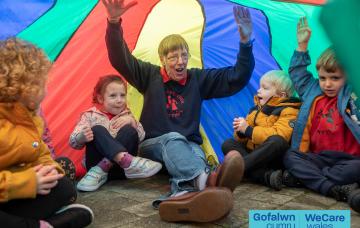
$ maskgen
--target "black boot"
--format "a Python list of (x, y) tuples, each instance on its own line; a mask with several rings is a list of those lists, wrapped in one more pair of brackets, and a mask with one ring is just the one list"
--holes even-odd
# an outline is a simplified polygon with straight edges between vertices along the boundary
[(81, 204), (71, 204), (69, 205), (64, 207), (60, 210), (54, 215), (44, 220), (46, 221), (54, 227), (57, 228), (80, 228), (88, 226), (92, 221), (93, 221), (94, 217), (92, 210), (86, 206)]
[(287, 170), (286, 169), (283, 173), (283, 178), (282, 180), (284, 185), (288, 187), (303, 187), (303, 184)]
[(353, 210), (359, 213), (360, 213), (360, 189), (357, 189), (353, 191), (349, 194), (348, 201), (348, 203)]
[(336, 185), (331, 188), (328, 193), (328, 195), (334, 198), (338, 201), (348, 202), (347, 201), (348, 199), (350, 194), (360, 186), (356, 183), (352, 183), (354, 184), (342, 185)]
[(269, 187), (274, 189), (275, 190), (280, 191), (282, 188), (282, 183), (283, 175), (282, 170), (275, 170), (277, 171), (269, 170), (271, 171), (267, 171), (264, 175), (264, 181), (265, 185)]

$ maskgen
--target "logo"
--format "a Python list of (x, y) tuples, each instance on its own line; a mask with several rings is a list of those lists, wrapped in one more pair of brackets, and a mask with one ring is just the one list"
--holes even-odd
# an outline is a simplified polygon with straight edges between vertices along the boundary
[(182, 96), (171, 90), (166, 90), (166, 106), (167, 112), (171, 119), (172, 118), (178, 118), (182, 115), (183, 111), (184, 98)]

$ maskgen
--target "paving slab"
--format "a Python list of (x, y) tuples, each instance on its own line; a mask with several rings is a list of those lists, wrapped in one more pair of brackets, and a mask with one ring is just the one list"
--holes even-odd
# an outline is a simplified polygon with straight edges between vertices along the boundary
[[(349, 206), (346, 203), (338, 202), (331, 198), (325, 197), (303, 188), (285, 188), (280, 191), (276, 191), (263, 186), (252, 183), (246, 181), (240, 184), (234, 191), (234, 206), (232, 211), (224, 218), (211, 223), (170, 223), (162, 221), (159, 216), (157, 210), (152, 209), (151, 202), (162, 194), (166, 194), (170, 190), (168, 176), (161, 174), (150, 178), (139, 180), (124, 180), (110, 181), (95, 192), (82, 192), (78, 194), (78, 203), (82, 203), (92, 208), (95, 215), (95, 222), (88, 227), (93, 228), (105, 228), (136, 227), (153, 228), (151, 227), (178, 228), (207, 227), (213, 228), (226, 227), (248, 227), (248, 216), (249, 210), (272, 210), (276, 209), (281, 210), (348, 210)], [(351, 228), (360, 228), (360, 215), (351, 210)]]

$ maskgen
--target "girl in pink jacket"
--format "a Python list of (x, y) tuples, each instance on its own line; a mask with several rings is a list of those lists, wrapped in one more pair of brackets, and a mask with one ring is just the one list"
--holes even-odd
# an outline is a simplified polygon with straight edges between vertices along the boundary
[(71, 135), (69, 140), (70, 146), (76, 149), (81, 149), (86, 146), (85, 159), (85, 164), (88, 171), (78, 184), (77, 189), (83, 191), (95, 191), (109, 179), (120, 178), (144, 178), (149, 177), (157, 173), (163, 166), (159, 163), (145, 158), (137, 157), (138, 144), (144, 139), (145, 133), (140, 122), (136, 121), (126, 103), (126, 98), (127, 92), (125, 83), (118, 75), (108, 75), (100, 78), (94, 89), (93, 98), (94, 106), (82, 113), (80, 119)]

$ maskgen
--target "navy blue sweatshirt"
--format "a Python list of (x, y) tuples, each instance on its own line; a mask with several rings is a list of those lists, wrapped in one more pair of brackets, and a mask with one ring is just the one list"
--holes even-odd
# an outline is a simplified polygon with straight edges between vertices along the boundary
[(196, 68), (188, 69), (186, 84), (182, 85), (175, 81), (171, 80), (165, 83), (160, 73), (160, 67), (156, 65), (136, 59), (130, 52), (123, 38), (123, 32), (120, 24), (108, 23), (106, 34), (106, 42), (109, 58), (112, 65), (124, 78), (144, 96), (144, 103), (141, 115), (140, 120), (146, 132), (146, 139), (157, 137), (170, 132), (177, 132), (183, 135), (189, 140), (202, 145), (202, 139), (199, 132), (201, 105), (204, 99), (218, 98), (232, 95), (236, 93), (246, 86), (251, 76), (254, 66), (254, 58), (252, 52), (252, 44), (246, 45), (240, 43), (240, 49), (235, 66), (216, 69), (200, 69)]

